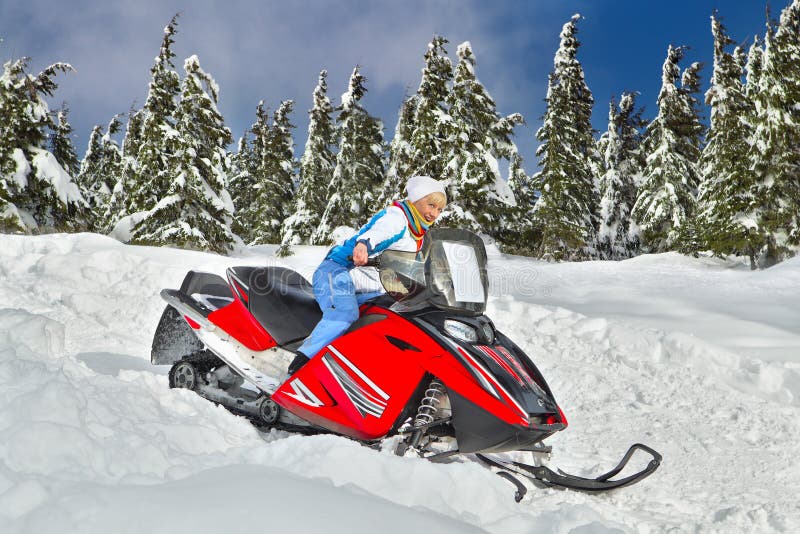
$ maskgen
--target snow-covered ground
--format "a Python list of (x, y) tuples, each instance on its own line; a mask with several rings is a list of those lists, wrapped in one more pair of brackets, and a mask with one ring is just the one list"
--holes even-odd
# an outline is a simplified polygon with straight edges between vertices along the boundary
[(581, 532), (797, 532), (800, 528), (800, 298), (800, 257), (765, 271), (750, 272), (744, 263), (666, 254), (615, 263), (547, 264), (490, 252), (491, 295), (487, 314), (539, 364), (571, 424), (548, 442), (555, 447), (552, 463), (576, 474), (596, 474), (612, 466), (631, 443), (643, 442), (662, 452), (665, 461), (655, 474), (638, 485), (598, 496), (552, 490), (532, 490), (521, 504), (514, 503), (512, 486), (473, 461), (436, 464), (376, 451), (334, 436), (302, 437), (279, 432), (261, 434), (247, 422), (185, 390), (169, 390), (165, 368), (149, 365), (150, 342), (163, 305), (157, 294), (162, 287), (177, 287), (187, 269), (219, 270), (233, 264), (285, 264), (309, 276), (324, 250), (300, 246), (297, 256), (277, 261), (273, 247), (250, 248), (231, 258), (193, 252), (126, 246), (106, 237), (86, 234), (27, 237), (0, 235), (0, 533), (53, 533), (314, 532)]

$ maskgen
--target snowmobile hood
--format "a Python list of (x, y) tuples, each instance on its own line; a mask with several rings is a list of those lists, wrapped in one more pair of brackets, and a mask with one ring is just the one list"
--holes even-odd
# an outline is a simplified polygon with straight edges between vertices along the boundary
[[(435, 310), (429, 310), (408, 318), (424, 329), (445, 349), (458, 359), (463, 367), (479, 382), (484, 390), (510, 408), (518, 415), (517, 424), (521, 427), (513, 432), (539, 431), (538, 440), (565, 428), (568, 423), (543, 376), (524, 352), (507, 337), (495, 329), (486, 316), (466, 317)], [(462, 330), (448, 331), (448, 325), (454, 320), (475, 331), (475, 338), (470, 341), (458, 338)], [(498, 433), (492, 432), (485, 434), (493, 439)]]

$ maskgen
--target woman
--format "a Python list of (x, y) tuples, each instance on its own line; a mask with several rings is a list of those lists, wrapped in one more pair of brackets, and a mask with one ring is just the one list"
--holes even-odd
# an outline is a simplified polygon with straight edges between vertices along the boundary
[(374, 257), (386, 250), (394, 250), (415, 252), (420, 250), (425, 233), (429, 227), (440, 215), (446, 204), (445, 183), (426, 176), (412, 176), (406, 185), (407, 199), (396, 202), (375, 215), (353, 236), (331, 249), (313, 275), (314, 295), (323, 313), (322, 319), (300, 347), (288, 370), (290, 375), (296, 372), (312, 357), (347, 330), (359, 318), (359, 305), (381, 293), (379, 285), (374, 283), (369, 287), (370, 278), (350, 276), (355, 268), (365, 265), (370, 257)]

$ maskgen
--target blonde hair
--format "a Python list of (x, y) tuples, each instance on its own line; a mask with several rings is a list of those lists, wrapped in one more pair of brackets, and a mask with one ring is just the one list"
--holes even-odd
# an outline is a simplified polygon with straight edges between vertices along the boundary
[(447, 201), (446, 194), (437, 191), (427, 195), (419, 201), (428, 199), (432, 201), (438, 205), (442, 208), (446, 207)]

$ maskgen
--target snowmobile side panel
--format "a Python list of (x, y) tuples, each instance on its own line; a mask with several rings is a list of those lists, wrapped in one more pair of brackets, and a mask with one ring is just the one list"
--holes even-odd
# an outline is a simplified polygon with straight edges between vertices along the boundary
[(241, 300), (236, 299), (227, 306), (212, 312), (208, 316), (208, 320), (228, 333), (248, 348), (254, 351), (262, 351), (277, 345), (276, 341), (270, 335), (249, 312)]
[[(318, 354), (307, 364), (285, 382), (273, 395), (275, 402), (312, 423), (356, 439), (369, 440), (381, 438), (390, 432), (411, 398), (417, 391), (425, 372), (420, 363), (422, 359), (441, 356), (441, 347), (427, 339), (420, 339), (416, 327), (401, 317), (386, 310), (373, 307), (371, 313), (383, 315), (386, 319), (375, 322), (365, 322), (364, 326), (341, 337)], [(413, 344), (419, 351), (401, 348)], [(408, 344), (397, 343), (397, 339), (408, 340)]]

